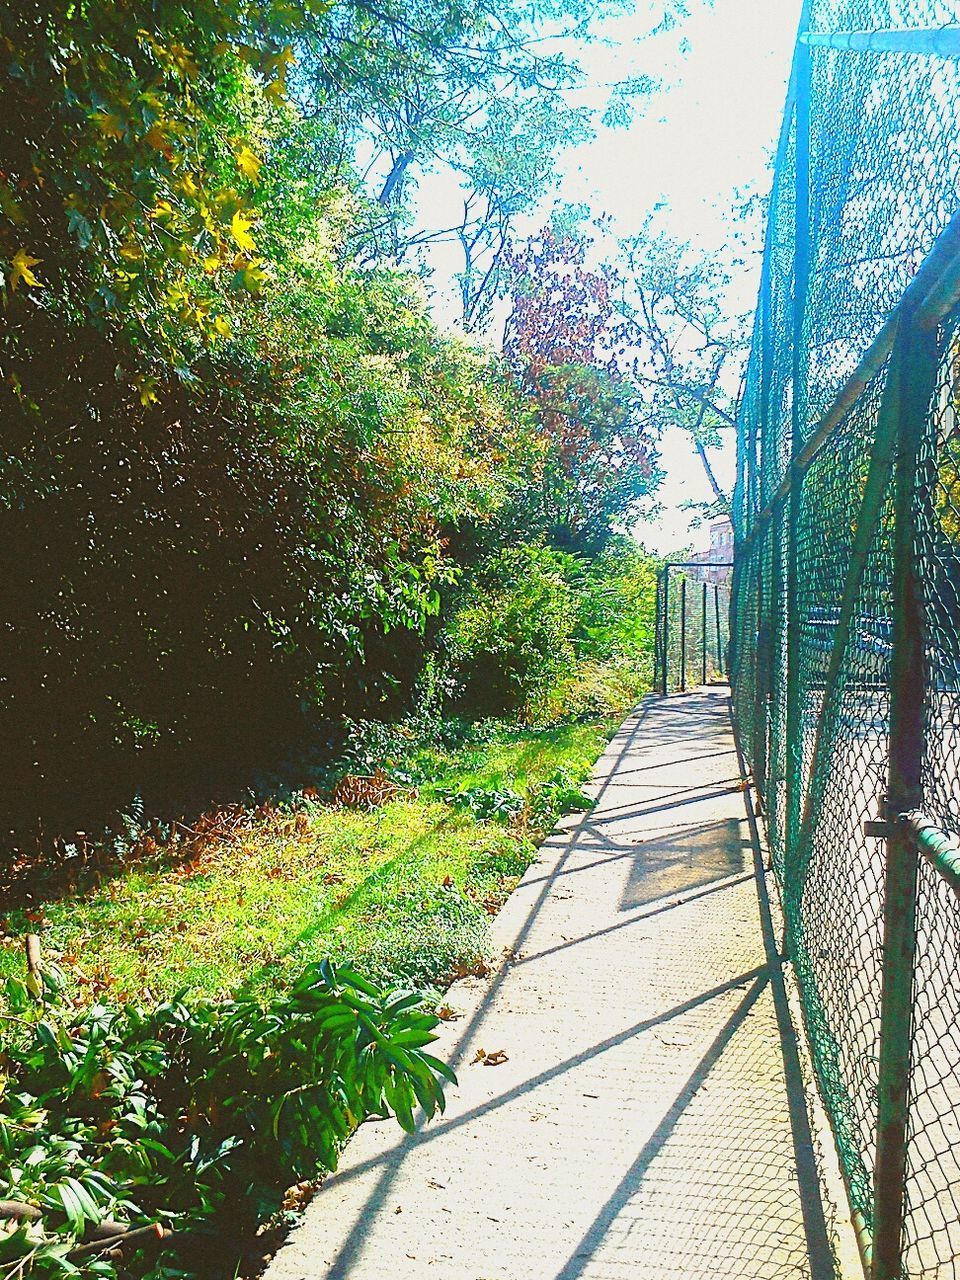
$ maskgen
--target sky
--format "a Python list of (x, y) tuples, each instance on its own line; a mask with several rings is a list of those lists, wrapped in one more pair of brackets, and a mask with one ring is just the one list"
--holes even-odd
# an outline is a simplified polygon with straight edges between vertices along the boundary
[[(700, 8), (669, 34), (644, 39), (653, 6), (638, 0), (634, 13), (606, 25), (619, 47), (590, 49), (583, 59), (596, 83), (630, 74), (647, 73), (664, 80), (669, 87), (653, 96), (629, 130), (601, 129), (594, 142), (565, 154), (560, 195), (612, 213), (621, 235), (638, 229), (647, 211), (661, 202), (660, 220), (670, 234), (706, 251), (724, 246), (730, 231), (729, 213), (737, 189), (753, 184), (765, 194), (769, 189), (772, 158), (779, 130), (799, 10), (798, 0), (717, 0), (713, 6)], [(664, 511), (653, 524), (641, 523), (635, 533), (652, 550), (662, 553), (707, 545), (707, 529), (691, 530), (689, 513), (680, 509), (683, 500), (710, 500), (708, 483), (685, 435), (661, 440), (662, 464), (668, 476), (658, 496)], [(733, 434), (716, 461), (717, 478), (729, 493), (736, 469)], [(758, 288), (759, 255), (755, 255), (753, 269), (744, 271), (735, 303), (751, 309)]]
[[(626, 128), (599, 127), (595, 138), (562, 154), (559, 163), (559, 199), (588, 204), (593, 212), (612, 214), (614, 233), (625, 236), (640, 231), (648, 212), (658, 207), (658, 225), (670, 235), (704, 251), (722, 250), (730, 234), (730, 213), (738, 189), (753, 187), (765, 194), (769, 190), (772, 158), (779, 129), (801, 0), (685, 0), (691, 12), (671, 31), (650, 35), (664, 17), (663, 4), (639, 0), (628, 10), (597, 27), (598, 41), (576, 49), (588, 77), (579, 101), (602, 108), (611, 82), (646, 73), (665, 86), (641, 102), (632, 124)], [(686, 434), (675, 432), (660, 442), (661, 462), (667, 477), (659, 493), (660, 515), (637, 526), (636, 537), (658, 554), (707, 545), (707, 530), (691, 528), (691, 515), (680, 507), (685, 500), (709, 500), (712, 494)], [(744, 310), (752, 308), (758, 285), (758, 253), (737, 282), (733, 304)], [(733, 435), (713, 459), (720, 483), (730, 492), (736, 468)], [(458, 191), (445, 191), (427, 181), (419, 194), (436, 208), (446, 199), (458, 203)], [(445, 263), (442, 247), (431, 265), (440, 281), (458, 269), (454, 251)], [(435, 305), (441, 321), (454, 315), (441, 283)], [(530, 225), (542, 224), (541, 214)]]

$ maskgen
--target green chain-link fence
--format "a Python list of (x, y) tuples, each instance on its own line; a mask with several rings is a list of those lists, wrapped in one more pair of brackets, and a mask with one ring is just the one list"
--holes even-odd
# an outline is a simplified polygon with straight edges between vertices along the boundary
[(731, 671), (738, 732), (751, 765), (785, 907), (788, 947), (797, 975), (815, 1067), (836, 1140), (865, 1267), (874, 1280), (960, 1276), (960, 290), (960, 15), (956, 0), (809, 0), (802, 17), (777, 160), (749, 371), (741, 409), (734, 519), (737, 541), (731, 620)]

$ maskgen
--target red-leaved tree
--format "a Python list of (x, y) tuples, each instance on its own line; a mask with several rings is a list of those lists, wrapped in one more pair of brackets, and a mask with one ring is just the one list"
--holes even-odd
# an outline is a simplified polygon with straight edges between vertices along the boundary
[(609, 337), (616, 331), (615, 280), (609, 268), (587, 266), (585, 242), (550, 225), (510, 252), (511, 308), (505, 329), (504, 352), (534, 410), (545, 445), (542, 491), (542, 517), (555, 542), (576, 549), (599, 544), (612, 532), (633, 522), (660, 481), (655, 441), (646, 421), (640, 392), (634, 380), (624, 372)]

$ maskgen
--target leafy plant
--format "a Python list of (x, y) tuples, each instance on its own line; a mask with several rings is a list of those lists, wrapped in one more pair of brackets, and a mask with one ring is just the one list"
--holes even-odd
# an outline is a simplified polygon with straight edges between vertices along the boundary
[(549, 548), (525, 545), (499, 552), (487, 562), (447, 624), (446, 637), (453, 675), (459, 681), (461, 704), (487, 714), (517, 714), (546, 690), (573, 661), (572, 639), (576, 616), (575, 600), (563, 573), (563, 558)]
[(549, 778), (533, 787), (527, 797), (524, 809), (524, 816), (529, 828), (540, 831), (549, 831), (558, 816), (572, 811), (587, 810), (593, 807), (594, 801), (565, 769), (558, 769)]
[[(392, 1114), (412, 1132), (418, 1105), (428, 1117), (444, 1107), (441, 1080), (454, 1080), (451, 1069), (427, 1052), (436, 1021), (416, 993), (380, 989), (351, 971), (325, 962), (310, 966), (286, 994), (265, 1002), (249, 998), (226, 1001), (174, 999), (152, 1010), (98, 1005), (79, 1013), (58, 999), (56, 975), (46, 974), (47, 1003), (39, 1011), (18, 979), (7, 983), (6, 1041), (0, 1099), (0, 1195), (40, 1209), (40, 1215), (0, 1234), (0, 1259), (13, 1265), (13, 1274), (114, 1276), (114, 1262), (86, 1248), (93, 1230), (109, 1217), (132, 1227), (156, 1222), (177, 1232), (170, 1238), (180, 1256), (181, 1274), (231, 1275), (236, 1245), (281, 1206), (285, 1188), (335, 1167), (341, 1145), (366, 1116)], [(156, 1240), (125, 1255), (122, 1274), (157, 1277), (168, 1274)]]
[(494, 789), (478, 787), (459, 789), (439, 789), (438, 793), (445, 802), (455, 808), (467, 810), (481, 821), (496, 819), (508, 820), (520, 813), (524, 805), (524, 797), (514, 790), (509, 788)]

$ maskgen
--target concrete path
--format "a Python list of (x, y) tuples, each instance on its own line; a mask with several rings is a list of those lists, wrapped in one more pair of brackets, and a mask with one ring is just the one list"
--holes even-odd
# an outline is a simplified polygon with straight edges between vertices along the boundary
[[(390, 1122), (365, 1123), (267, 1273), (267, 1280), (675, 1280), (708, 1277), (827, 1279), (834, 1271), (819, 1194), (796, 1055), (774, 945), (763, 874), (753, 846), (724, 688), (646, 700), (615, 737), (595, 770), (596, 808), (550, 838), (494, 925), (504, 962), (491, 978), (456, 983), (449, 1000), (464, 1016), (444, 1026), (441, 1050), (460, 1075), (444, 1116), (408, 1139)], [(503, 1050), (507, 1060), (495, 1066), (474, 1059)]]

